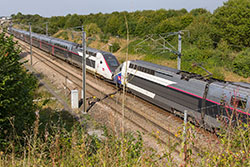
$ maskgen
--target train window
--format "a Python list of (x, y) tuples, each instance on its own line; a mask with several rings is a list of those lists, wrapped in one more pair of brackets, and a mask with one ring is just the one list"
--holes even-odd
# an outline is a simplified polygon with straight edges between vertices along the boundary
[(142, 71), (142, 67), (140, 66), (138, 66), (138, 71)]
[(149, 70), (149, 74), (154, 75), (153, 71), (154, 72), (153, 70)]
[(134, 69), (138, 70), (137, 69), (137, 65), (134, 65)]
[(231, 99), (230, 104), (234, 107), (242, 109), (245, 109), (246, 108), (247, 100), (237, 96), (235, 97), (236, 96), (232, 96)]
[(67, 49), (67, 47), (63, 45), (55, 43), (55, 45), (60, 47), (63, 48)]
[(89, 55), (96, 57), (96, 53), (93, 52), (89, 52)]
[(117, 67), (119, 65), (115, 59), (107, 59), (107, 63), (111, 66), (113, 67)]
[(130, 63), (129, 68), (133, 68), (132, 69), (134, 68), (134, 64)]

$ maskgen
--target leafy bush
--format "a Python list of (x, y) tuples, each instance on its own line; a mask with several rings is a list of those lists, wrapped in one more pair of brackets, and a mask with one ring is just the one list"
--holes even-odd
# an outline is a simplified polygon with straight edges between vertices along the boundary
[(65, 31), (61, 34), (62, 36), (62, 37), (64, 40), (68, 40), (69, 39), (68, 34), (68, 33), (69, 32)]
[(33, 103), (33, 98), (36, 87), (36, 81), (34, 77), (30, 74), (28, 74), (19, 61), (20, 57), (19, 55), (21, 51), (17, 45), (17, 43), (13, 41), (13, 38), (5, 35), (5, 33), (1, 33), (0, 36), (0, 90), (0, 148), (4, 150), (4, 146), (8, 141), (6, 138), (10, 137), (13, 133), (18, 136), (23, 136), (23, 131), (30, 127), (33, 122), (35, 118), (35, 107)]
[(100, 34), (100, 41), (104, 43), (108, 43), (108, 42), (110, 38), (110, 34)]
[(119, 43), (115, 42), (113, 43), (111, 44), (113, 45), (109, 45), (109, 51), (113, 53), (117, 52), (121, 47), (120, 47)]
[(195, 64), (199, 64), (213, 74), (213, 78), (214, 77), (218, 79), (224, 79), (224, 75), (221, 71), (220, 68), (222, 65), (220, 59), (220, 52), (216, 51), (218, 50), (210, 49), (199, 49), (195, 47), (192, 47), (183, 51), (182, 62), (182, 70), (188, 71), (199, 74), (203, 75), (207, 75), (208, 73), (204, 70), (198, 66), (194, 66)]
[(233, 71), (238, 74), (246, 78), (249, 77), (250, 77), (250, 50), (249, 48), (246, 50), (241, 52), (233, 61)]

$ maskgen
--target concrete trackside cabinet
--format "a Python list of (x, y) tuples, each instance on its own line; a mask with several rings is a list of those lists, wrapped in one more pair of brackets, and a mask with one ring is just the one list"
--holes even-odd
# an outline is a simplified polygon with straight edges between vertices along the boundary
[(71, 90), (71, 108), (74, 109), (78, 109), (79, 105), (78, 94), (78, 90)]

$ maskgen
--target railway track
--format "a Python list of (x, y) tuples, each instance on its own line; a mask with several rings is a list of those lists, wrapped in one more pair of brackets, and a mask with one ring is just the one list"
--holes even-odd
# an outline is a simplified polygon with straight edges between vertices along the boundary
[[(126, 113), (125, 117), (126, 121), (127, 121), (138, 127), (140, 129), (145, 133), (152, 134), (152, 129), (157, 129), (157, 132), (159, 132), (159, 136), (157, 136), (151, 135), (161, 142), (167, 145), (168, 145), (168, 142), (177, 142), (181, 143), (182, 139), (178, 137), (173, 133), (159, 123), (149, 115), (146, 114), (142, 111), (134, 110), (132, 107), (125, 105), (125, 113)], [(38, 60), (58, 73), (63, 76), (68, 78), (72, 82), (79, 88), (82, 88), (82, 76), (71, 71), (67, 69), (62, 65), (54, 61), (52, 56), (45, 56), (37, 51), (33, 51), (33, 56), (35, 56)], [(98, 94), (103, 97), (96, 98), (98, 99), (95, 103), (101, 102), (102, 104), (111, 109), (120, 115), (122, 115), (122, 107), (121, 109), (122, 104), (121, 100), (117, 100), (109, 95), (105, 92), (96, 88), (96, 87), (91, 84), (87, 82), (86, 84), (87, 88), (86, 91), (89, 97), (97, 96), (95, 95)], [(200, 155), (202, 155), (202, 151), (198, 148), (194, 146), (191, 146), (193, 150)], [(22, 43), (25, 43), (23, 42), (19, 43), (25, 50), (29, 50), (29, 47)], [(177, 154), (181, 154), (179, 150), (182, 148), (180, 147), (174, 150)], [(149, 125), (154, 126), (154, 128), (149, 128), (148, 129)], [(170, 140), (165, 140), (168, 138)], [(44, 54), (48, 55), (47, 53)], [(147, 124), (147, 126), (144, 125)]]

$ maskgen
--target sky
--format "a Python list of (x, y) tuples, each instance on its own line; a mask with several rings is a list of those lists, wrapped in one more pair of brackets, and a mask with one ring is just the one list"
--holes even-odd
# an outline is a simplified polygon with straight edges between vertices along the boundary
[(130, 11), (128, 12), (139, 10), (154, 10), (163, 8), (164, 9), (180, 9), (184, 8), (189, 11), (196, 8), (204, 8), (212, 12), (217, 8), (223, 5), (223, 2), (226, 2), (228, 0), (1, 0), (0, 5), (0, 16), (9, 16), (12, 14), (16, 14), (20, 12), (24, 14), (38, 14), (45, 17), (56, 16), (64, 16), (68, 14), (80, 14), (84, 15), (92, 13), (100, 13), (98, 12), (107, 13), (111, 13), (115, 11)]

